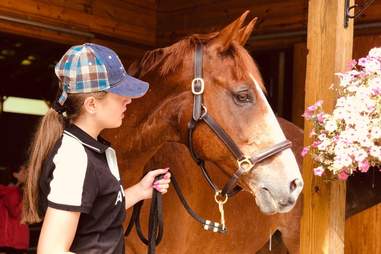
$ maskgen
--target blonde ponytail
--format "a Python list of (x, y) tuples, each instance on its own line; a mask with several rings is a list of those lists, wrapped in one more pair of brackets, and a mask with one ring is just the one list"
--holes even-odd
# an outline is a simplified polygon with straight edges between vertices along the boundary
[(26, 223), (36, 223), (41, 221), (41, 219), (38, 208), (39, 196), (39, 180), (43, 163), (49, 152), (50, 152), (54, 145), (61, 136), (64, 128), (64, 119), (62, 115), (58, 113), (53, 109), (50, 109), (42, 119), (35, 135), (30, 152), (30, 158), (28, 168), (28, 175), (24, 191), (23, 208), (23, 216), (22, 221)]

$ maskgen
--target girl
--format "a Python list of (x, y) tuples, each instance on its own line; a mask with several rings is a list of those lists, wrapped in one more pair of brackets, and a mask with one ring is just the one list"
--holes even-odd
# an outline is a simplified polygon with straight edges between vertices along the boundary
[[(170, 174), (167, 168), (150, 171), (138, 184), (124, 190), (121, 185), (115, 152), (106, 141), (98, 135), (103, 129), (120, 127), (127, 104), (131, 103), (131, 99), (141, 97), (147, 92), (149, 85), (128, 75), (115, 52), (108, 48), (95, 44), (87, 43), (71, 47), (56, 65), (55, 72), (58, 78), (62, 94), (43, 118), (32, 146), (29, 171), (25, 190), (24, 209), (24, 221), (31, 223), (39, 222), (44, 218), (37, 249), (38, 254), (67, 253), (124, 253), (124, 237), (122, 225), (125, 218), (125, 210), (141, 200), (151, 198), (153, 187), (162, 193), (166, 193), (170, 183)], [(154, 180), (160, 173), (165, 175), (161, 180)]]

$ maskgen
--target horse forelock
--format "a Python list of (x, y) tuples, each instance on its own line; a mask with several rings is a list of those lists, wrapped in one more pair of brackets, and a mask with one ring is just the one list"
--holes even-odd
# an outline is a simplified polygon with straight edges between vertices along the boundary
[[(153, 50), (146, 52), (142, 58), (131, 65), (129, 69), (129, 74), (142, 78), (150, 72), (153, 71), (158, 75), (163, 78), (175, 72), (183, 66), (184, 60), (187, 56), (191, 58), (197, 44), (207, 45), (214, 42), (211, 41), (218, 36), (219, 32), (207, 34), (194, 34), (168, 47)], [(248, 74), (252, 74), (258, 82), (262, 90), (266, 91), (258, 68), (253, 59), (244, 47), (242, 47), (237, 41), (232, 41), (229, 48), (219, 53), (219, 57), (227, 59), (233, 62), (234, 69), (233, 74), (237, 80), (246, 80), (250, 78)]]

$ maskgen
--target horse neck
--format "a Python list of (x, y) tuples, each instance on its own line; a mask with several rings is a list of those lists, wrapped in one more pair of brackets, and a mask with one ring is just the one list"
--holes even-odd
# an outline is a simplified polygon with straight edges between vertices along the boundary
[(133, 101), (133, 103), (127, 106), (126, 119), (118, 133), (114, 137), (114, 142), (119, 143), (117, 150), (122, 151), (123, 160), (125, 160), (128, 167), (134, 168), (144, 166), (148, 160), (152, 157), (163, 144), (167, 142), (181, 142), (178, 127), (178, 115), (183, 101), (178, 94), (174, 94), (174, 89), (169, 89), (159, 82), (155, 83), (149, 81), (151, 85), (150, 92), (141, 98)]

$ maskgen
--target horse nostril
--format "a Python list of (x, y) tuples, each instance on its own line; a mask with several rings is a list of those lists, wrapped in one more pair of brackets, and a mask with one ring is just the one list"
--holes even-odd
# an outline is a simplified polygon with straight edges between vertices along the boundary
[(283, 200), (278, 203), (281, 208), (282, 208), (293, 205), (294, 204), (296, 200), (295, 199), (290, 197), (291, 198), (286, 199), (288, 200)]
[(293, 179), (295, 180), (291, 181), (290, 186), (290, 191), (292, 192), (299, 187), (302, 187), (303, 184), (301, 180), (299, 179)]

